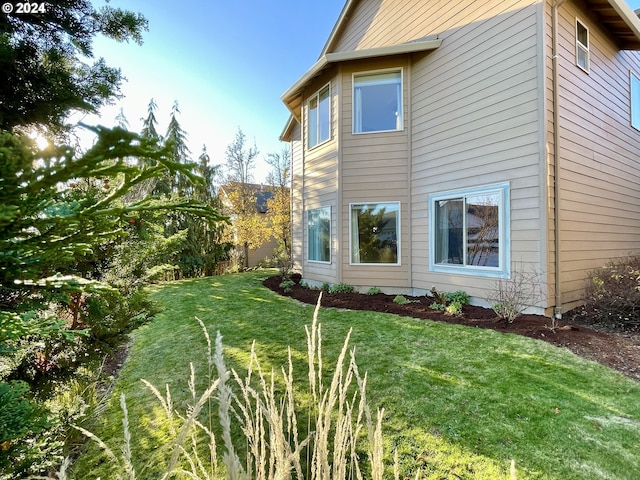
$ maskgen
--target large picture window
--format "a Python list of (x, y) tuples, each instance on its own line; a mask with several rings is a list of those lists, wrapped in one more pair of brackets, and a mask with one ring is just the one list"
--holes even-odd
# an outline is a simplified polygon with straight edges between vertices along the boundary
[(398, 70), (374, 73), (354, 75), (353, 108), (353, 132), (358, 133), (402, 130), (403, 126), (402, 113), (402, 72)]
[(351, 264), (399, 264), (400, 210), (400, 203), (395, 202), (391, 203), (381, 203), (351, 204), (351, 220), (350, 224), (351, 234)]
[(331, 263), (331, 209), (329, 206), (320, 208), (309, 210), (307, 214), (308, 218), (308, 260), (313, 261)]
[(327, 85), (308, 100), (308, 147), (312, 148), (330, 139), (330, 86)]
[(507, 261), (509, 248), (508, 243), (508, 184), (502, 184), (473, 190), (450, 192), (430, 196), (430, 245), (430, 267), (436, 271), (465, 271), (495, 275), (508, 274)]

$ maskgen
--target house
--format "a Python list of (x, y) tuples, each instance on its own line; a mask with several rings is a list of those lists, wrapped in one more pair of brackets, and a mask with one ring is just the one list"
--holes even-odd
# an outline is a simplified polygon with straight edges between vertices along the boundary
[[(220, 196), (224, 210), (229, 214), (232, 222), (232, 233), (234, 237), (234, 243), (236, 243), (240, 234), (244, 239), (247, 235), (243, 230), (254, 230), (250, 243), (241, 248), (237, 246), (237, 254), (244, 259), (242, 264), (247, 268), (253, 268), (266, 261), (271, 261), (276, 253), (278, 242), (276, 238), (267, 232), (268, 222), (267, 214), (268, 210), (268, 202), (274, 195), (272, 189), (260, 184), (231, 182), (220, 187)], [(245, 198), (250, 198), (249, 204), (245, 208), (240, 204), (245, 202)], [(238, 220), (239, 215), (244, 219)]]
[(365, 290), (373, 285), (391, 293), (423, 294), (435, 285), (440, 291), (465, 290), (476, 303), (483, 304), (489, 286), (520, 271), (537, 272), (545, 294), (532, 310), (558, 315), (579, 304), (588, 273), (616, 257), (626, 256), (640, 247), (640, 21), (623, 0), (494, 0), (478, 1), (348, 0), (317, 61), (281, 97), (292, 114), (280, 138), (291, 142), (293, 255), (296, 267), (309, 284), (344, 282)]

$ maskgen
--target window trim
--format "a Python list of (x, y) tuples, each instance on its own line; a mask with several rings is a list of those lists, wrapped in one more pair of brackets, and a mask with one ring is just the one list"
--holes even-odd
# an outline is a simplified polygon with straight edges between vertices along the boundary
[[(576, 66), (581, 69), (587, 73), (590, 73), (590, 34), (589, 29), (584, 22), (577, 18), (576, 17), (575, 28), (576, 56)], [(583, 44), (579, 39), (578, 29), (580, 25), (586, 31), (587, 39), (587, 45)], [(581, 65), (579, 59), (579, 55), (582, 50), (584, 52), (586, 61), (586, 65), (584, 66)]]
[[(630, 71), (629, 82), (629, 90), (630, 112), (630, 125), (637, 130), (640, 130), (640, 75), (635, 74), (633, 71)], [(634, 83), (636, 86), (634, 89)]]
[[(362, 135), (389, 132), (401, 132), (405, 130), (404, 121), (404, 67), (395, 67), (391, 68), (354, 72), (352, 74), (352, 87), (351, 91), (352, 97), (352, 126), (351, 130), (353, 135)], [(400, 111), (400, 128), (384, 130), (363, 131), (357, 132), (355, 128), (356, 124), (356, 97), (355, 93), (356, 83), (356, 77), (397, 72), (400, 74), (400, 97), (399, 101)]]
[[(306, 258), (307, 262), (328, 265), (332, 264), (332, 224), (332, 207), (329, 205), (325, 205), (314, 208), (307, 209), (306, 214), (306, 233), (307, 237), (306, 254)], [(310, 259), (310, 254), (309, 215), (311, 211), (324, 210), (328, 208), (329, 214), (329, 261)]]
[[(318, 90), (307, 99), (307, 138), (306, 145), (308, 150), (312, 150), (325, 143), (331, 140), (331, 136), (332, 127), (331, 129), (332, 107), (332, 96), (331, 81)], [(329, 109), (328, 116), (328, 135), (326, 139), (320, 140), (321, 123), (320, 120), (320, 94), (326, 90), (328, 90)], [(317, 142), (313, 145), (310, 144), (311, 138), (310, 134), (311, 114), (311, 102), (315, 99), (317, 101), (316, 136)]]
[[(510, 278), (510, 253), (511, 249), (510, 228), (510, 182), (500, 183), (434, 193), (429, 195), (429, 271), (484, 277)], [(435, 235), (437, 231), (435, 205), (437, 201), (490, 193), (499, 193), (499, 199), (499, 258), (499, 267), (484, 267), (468, 265), (460, 265), (436, 263), (436, 246)]]
[[(393, 267), (401, 266), (401, 228), (402, 206), (401, 201), (362, 201), (349, 203), (349, 209), (348, 213), (349, 223), (349, 266), (370, 266)], [(397, 247), (396, 251), (397, 259), (397, 263), (372, 263), (354, 262), (353, 255), (353, 230), (354, 226), (352, 220), (352, 212), (354, 206), (371, 205), (379, 205), (381, 204), (392, 204), (397, 205), (397, 220), (396, 224), (397, 238)]]

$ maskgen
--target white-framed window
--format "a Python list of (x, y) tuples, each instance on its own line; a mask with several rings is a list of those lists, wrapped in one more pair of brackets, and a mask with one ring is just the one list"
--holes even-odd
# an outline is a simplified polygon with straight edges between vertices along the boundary
[(350, 264), (375, 264), (400, 265), (400, 202), (381, 202), (379, 203), (356, 203), (350, 204)]
[(308, 148), (312, 148), (330, 139), (331, 104), (330, 84), (327, 85), (314, 94), (308, 101)]
[(631, 126), (639, 130), (640, 130), (640, 78), (632, 72), (630, 74), (630, 112)]
[(509, 183), (492, 185), (429, 195), (430, 235), (430, 269), (434, 271), (503, 277), (509, 277), (510, 244), (509, 237), (510, 228)]
[(331, 206), (322, 207), (308, 210), (307, 215), (307, 231), (308, 235), (307, 250), (307, 260), (314, 262), (331, 263)]
[(354, 74), (353, 79), (353, 133), (361, 133), (403, 130), (402, 95), (402, 69), (382, 71)]
[(590, 47), (589, 30), (580, 20), (576, 19), (576, 65), (588, 73), (590, 70)]

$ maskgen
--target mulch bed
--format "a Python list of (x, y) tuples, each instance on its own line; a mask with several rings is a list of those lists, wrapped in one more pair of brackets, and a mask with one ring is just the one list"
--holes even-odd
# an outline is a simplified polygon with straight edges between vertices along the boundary
[[(605, 331), (598, 329), (586, 318), (568, 313), (552, 328), (552, 322), (550, 318), (538, 315), (522, 315), (510, 324), (501, 319), (490, 309), (476, 306), (465, 305), (461, 316), (450, 316), (428, 307), (433, 301), (426, 297), (406, 297), (413, 302), (402, 305), (393, 302), (394, 295), (379, 294), (367, 295), (356, 293), (346, 293), (330, 294), (324, 293), (321, 303), (323, 307), (329, 307), (354, 310), (363, 310), (390, 313), (435, 321), (496, 330), (501, 332), (517, 334), (548, 342), (559, 347), (564, 347), (581, 356), (598, 362), (618, 371), (635, 380), (640, 382), (640, 334), (636, 332), (612, 331)], [(300, 275), (295, 275), (291, 278), (296, 282), (289, 293), (280, 288), (281, 276), (273, 276), (262, 282), (266, 287), (282, 295), (288, 296), (302, 302), (316, 305), (319, 292), (299, 285)]]

